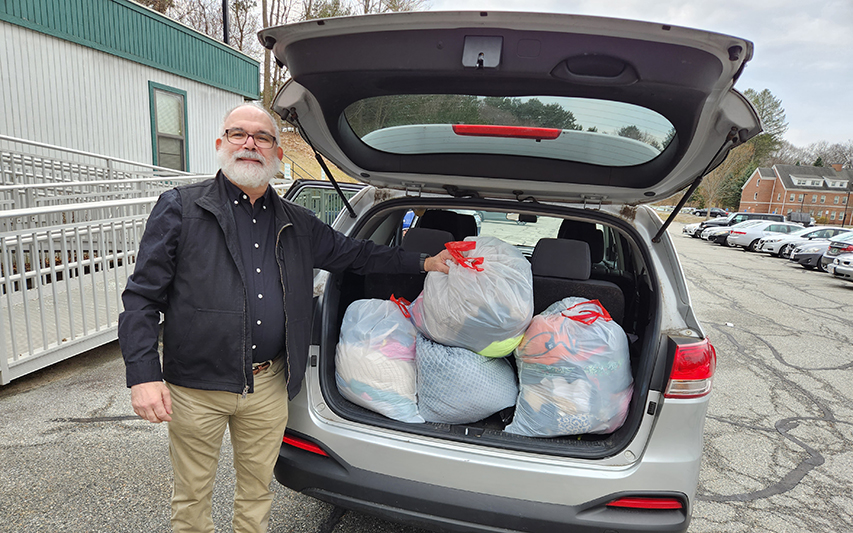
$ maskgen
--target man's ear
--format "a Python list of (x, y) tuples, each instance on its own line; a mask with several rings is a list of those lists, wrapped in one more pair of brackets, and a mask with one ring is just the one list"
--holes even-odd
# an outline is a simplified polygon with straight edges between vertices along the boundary
[(278, 148), (277, 146), (276, 153), (277, 157), (280, 161), (283, 160), (283, 149), (279, 146)]
[(221, 137), (216, 139), (215, 144), (215, 145), (217, 152), (220, 148), (222, 141)]

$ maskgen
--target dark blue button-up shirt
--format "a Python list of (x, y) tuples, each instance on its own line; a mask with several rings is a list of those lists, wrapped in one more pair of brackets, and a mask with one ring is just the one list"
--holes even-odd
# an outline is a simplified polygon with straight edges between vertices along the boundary
[(247, 195), (231, 182), (226, 179), (226, 189), (234, 215), (246, 279), (248, 310), (252, 326), (251, 335), (253, 362), (261, 362), (272, 359), (283, 351), (285, 336), (285, 318), (281, 275), (275, 256), (276, 239), (273, 206), (275, 192), (269, 186), (263, 196), (257, 199), (253, 205)]

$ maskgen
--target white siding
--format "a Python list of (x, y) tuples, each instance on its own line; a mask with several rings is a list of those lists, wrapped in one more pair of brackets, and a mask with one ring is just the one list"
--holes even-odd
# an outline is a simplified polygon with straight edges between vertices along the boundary
[(243, 102), (242, 96), (92, 49), (0, 21), (0, 103), (4, 107), (0, 119), (0, 134), (76, 149), (149, 164), (153, 164), (149, 99), (149, 81), (187, 92), (187, 146), (190, 172), (213, 173), (217, 168), (214, 146), (222, 118), (227, 110)]

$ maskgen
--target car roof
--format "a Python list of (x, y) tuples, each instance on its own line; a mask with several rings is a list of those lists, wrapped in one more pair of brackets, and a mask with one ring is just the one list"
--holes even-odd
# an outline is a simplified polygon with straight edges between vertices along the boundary
[[(653, 202), (677, 192), (719, 164), (731, 149), (761, 132), (760, 122), (752, 105), (732, 87), (754, 50), (751, 42), (726, 35), (654, 23), (569, 15), (492, 12), (397, 13), (317, 20), (265, 29), (258, 36), (291, 77), (273, 101), (273, 109), (297, 127), (313, 146), (352, 177), (379, 186), (468, 196), (610, 202)], [(568, 117), (590, 116), (605, 108), (608, 119), (621, 120), (613, 126)], [(473, 120), (462, 120), (456, 109), (475, 108)], [(378, 121), (374, 116), (392, 110), (394, 121)], [(566, 119), (553, 125), (549, 122), (555, 115)], [(544, 108), (548, 116), (534, 114)]]

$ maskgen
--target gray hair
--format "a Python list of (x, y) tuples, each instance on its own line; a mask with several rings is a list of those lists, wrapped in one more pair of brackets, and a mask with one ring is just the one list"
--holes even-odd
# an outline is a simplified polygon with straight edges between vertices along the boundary
[(273, 115), (258, 103), (255, 101), (249, 101), (238, 105), (230, 109), (223, 118), (220, 130), (220, 137), (224, 137), (225, 133), (225, 123), (233, 112), (243, 107), (250, 107), (259, 110), (265, 115), (266, 115), (273, 127), (273, 133), (277, 146), (280, 142), (280, 138), (278, 124)]

